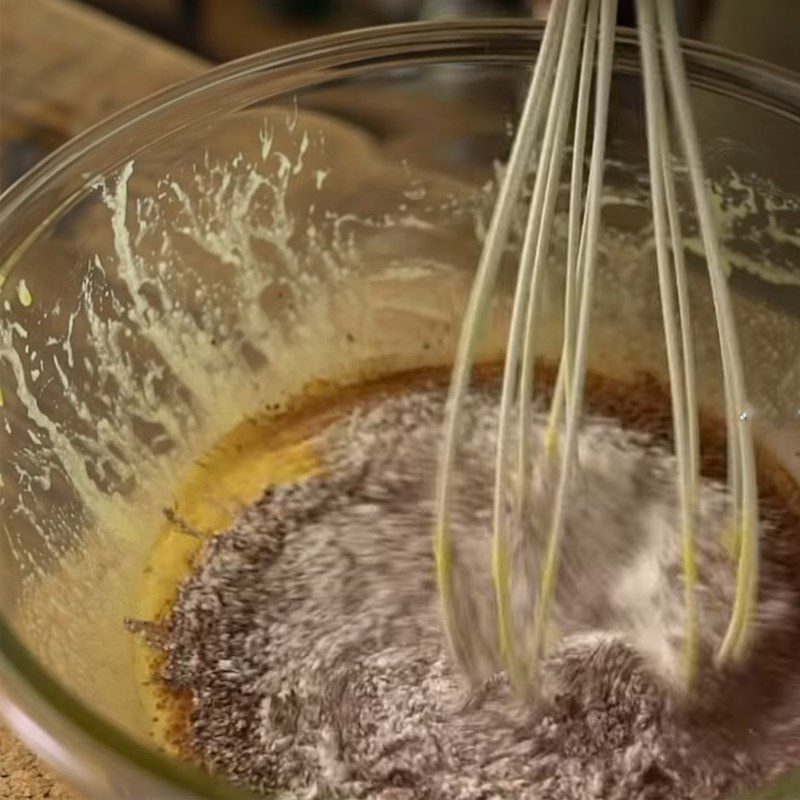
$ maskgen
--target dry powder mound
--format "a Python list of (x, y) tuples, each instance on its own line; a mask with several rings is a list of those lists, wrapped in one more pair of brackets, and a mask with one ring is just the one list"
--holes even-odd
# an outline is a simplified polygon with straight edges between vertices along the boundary
[[(559, 635), (546, 658), (538, 700), (525, 703), (512, 695), (496, 652), (495, 608), (490, 573), (491, 508), (497, 415), (495, 394), (475, 392), (467, 402), (452, 515), (457, 604), (468, 633), (472, 680), (467, 682), (448, 651), (439, 618), (431, 543), (434, 477), (444, 398), (440, 388), (386, 397), (334, 424), (316, 443), (325, 468), (320, 475), (269, 491), (208, 545), (196, 569), (183, 584), (164, 633), (163, 682), (193, 699), (186, 730), (186, 753), (213, 772), (263, 792), (301, 798), (373, 798), (383, 800), (537, 800), (715, 798), (763, 779), (785, 755), (764, 727), (766, 702), (780, 709), (780, 684), (797, 698), (800, 681), (771, 649), (798, 638), (798, 603), (785, 574), (766, 555), (758, 624), (761, 652), (759, 671), (769, 666), (770, 698), (755, 698), (754, 671), (723, 677), (703, 671), (702, 705), (682, 702), (674, 686), (681, 655), (682, 595), (673, 458), (642, 435), (627, 432), (611, 419), (588, 418), (580, 443), (580, 469), (566, 521), (562, 561), (553, 617)], [(702, 654), (711, 653), (724, 632), (732, 594), (733, 569), (720, 544), (728, 506), (722, 487), (704, 478), (698, 516)], [(528, 584), (548, 524), (534, 512), (533, 520), (515, 540), (515, 611), (523, 637), (535, 589)], [(545, 508), (552, 481), (543, 474), (532, 480), (533, 508)], [(800, 738), (800, 715), (781, 715), (781, 742)]]

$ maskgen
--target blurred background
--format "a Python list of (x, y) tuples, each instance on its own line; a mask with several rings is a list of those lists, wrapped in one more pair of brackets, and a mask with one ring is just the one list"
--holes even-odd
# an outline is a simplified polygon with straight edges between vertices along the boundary
[[(475, 16), (545, 16), (550, 0), (87, 0), (91, 5), (192, 50), (213, 61), (224, 61), (253, 52), (308, 37), (356, 27), (417, 20)], [(800, 1), (790, 0), (677, 0), (683, 35), (732, 49), (800, 71)], [(633, 0), (620, 0), (620, 23), (632, 24)]]
[[(48, 153), (109, 114), (169, 84), (195, 76), (212, 65), (299, 40), (360, 27), (410, 21), (485, 16), (545, 18), (551, 0), (0, 0), (0, 191), (9, 186)], [(800, 0), (676, 0), (682, 35), (743, 53), (800, 73)], [(632, 25), (634, 0), (619, 0), (619, 22)]]

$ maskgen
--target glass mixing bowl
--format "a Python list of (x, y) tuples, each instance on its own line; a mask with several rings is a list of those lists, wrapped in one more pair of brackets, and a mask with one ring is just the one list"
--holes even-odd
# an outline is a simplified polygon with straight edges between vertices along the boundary
[[(137, 685), (134, 644), (122, 621), (136, 615), (140, 578), (176, 486), (195, 461), (242, 418), (268, 408), (277, 413), (309, 383), (339, 385), (411, 368), (449, 364), (499, 165), (507, 153), (542, 28), (519, 22), (461, 22), (389, 27), (306, 42), (238, 61), (155, 96), (85, 133), (41, 164), (0, 198), (0, 424), (2, 711), (20, 736), (91, 797), (234, 797), (234, 790), (161, 753), (152, 743)], [(796, 76), (707, 47), (686, 43), (685, 54), (708, 174), (713, 181), (752, 404), (750, 424), (786, 471), (800, 477), (800, 81)], [(619, 34), (612, 94), (606, 195), (590, 367), (623, 378), (644, 372), (663, 380), (666, 371), (651, 247), (641, 82), (635, 34)], [(687, 216), (701, 394), (705, 407), (719, 409), (719, 363), (709, 295)], [(484, 339), (482, 359), (502, 352), (505, 281)], [(558, 302), (549, 304), (542, 356), (557, 352)], [(556, 263), (550, 295), (561, 292)]]

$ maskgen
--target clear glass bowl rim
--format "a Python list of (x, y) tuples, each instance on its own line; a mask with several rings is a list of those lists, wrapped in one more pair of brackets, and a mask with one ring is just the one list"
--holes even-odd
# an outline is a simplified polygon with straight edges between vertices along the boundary
[[(273, 95), (391, 67), (462, 61), (466, 63), (519, 63), (537, 52), (544, 25), (514, 18), (410, 23), (367, 28), (306, 40), (235, 60), (147, 97), (95, 125), (54, 151), (0, 195), (0, 275), (5, 275), (36, 236), (86, 192), (96, 176), (106, 174), (150, 145), (202, 120), (217, 117)], [(207, 798), (230, 798), (251, 796), (141, 744), (91, 710), (48, 673), (31, 654), (0, 613), (0, 679), (4, 673), (32, 694), (65, 722), (115, 758), (124, 760), (179, 792)], [(772, 111), (797, 123), (800, 141), (800, 74), (710, 45), (684, 40), (682, 46), (690, 83)], [(639, 74), (638, 39), (634, 30), (619, 28), (613, 71), (624, 74)], [(63, 183), (59, 201), (41, 219), (25, 220), (26, 211), (51, 185)], [(791, 798), (800, 794), (800, 773), (763, 794), (763, 798)], [(122, 137), (128, 142), (145, 141), (138, 150), (127, 149), (122, 157), (110, 145)], [(87, 172), (79, 167), (98, 154), (107, 158)], [(243, 91), (229, 91), (254, 77), (258, 82)], [(279, 72), (284, 79), (272, 92), (268, 83)], [(214, 103), (198, 109), (191, 101), (212, 99)], [(25, 713), (23, 698), (7, 697)]]

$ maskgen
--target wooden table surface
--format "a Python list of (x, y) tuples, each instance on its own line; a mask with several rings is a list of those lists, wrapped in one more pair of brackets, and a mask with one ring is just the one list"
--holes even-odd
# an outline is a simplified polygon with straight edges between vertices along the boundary
[(207, 68), (208, 63), (195, 56), (71, 0), (0, 0), (0, 189), (4, 189), (44, 156), (75, 135), (117, 110), (167, 85), (193, 76)]
[[(52, 150), (113, 112), (164, 86), (196, 75), (208, 67), (207, 62), (71, 0), (0, 0), (0, 190), (4, 189)], [(0, 722), (0, 800), (76, 800), (79, 796), (56, 777)]]

